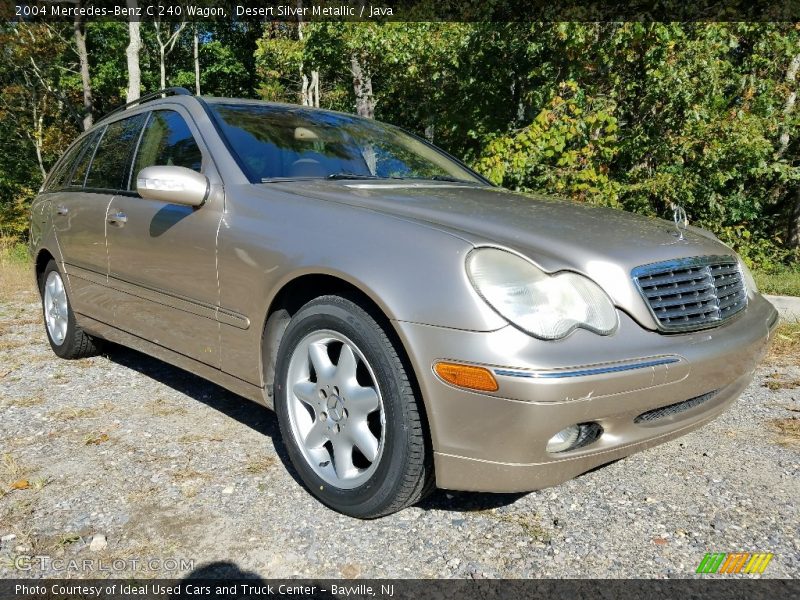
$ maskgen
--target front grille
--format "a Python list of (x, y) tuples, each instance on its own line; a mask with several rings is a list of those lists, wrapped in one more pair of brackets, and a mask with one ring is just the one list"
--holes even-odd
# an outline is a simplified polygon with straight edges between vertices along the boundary
[(737, 260), (731, 256), (706, 256), (674, 260), (637, 267), (632, 273), (634, 280), (660, 328), (666, 331), (685, 331), (716, 326), (745, 308), (747, 304), (747, 294)]
[(644, 423), (648, 423), (692, 409), (704, 403), (714, 397), (717, 393), (717, 390), (692, 398), (688, 400), (669, 405), (645, 412), (641, 414), (634, 419), (634, 423), (639, 424)]

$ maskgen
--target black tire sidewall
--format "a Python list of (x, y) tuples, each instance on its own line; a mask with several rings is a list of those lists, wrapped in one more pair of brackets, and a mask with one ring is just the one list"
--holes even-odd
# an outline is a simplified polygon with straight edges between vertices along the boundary
[[(299, 310), (287, 328), (280, 345), (276, 367), (275, 390), (275, 408), (286, 450), (301, 479), (313, 494), (328, 506), (348, 515), (363, 518), (375, 516), (390, 506), (402, 485), (408, 469), (407, 460), (410, 443), (407, 408), (408, 399), (402, 377), (396, 370), (392, 348), (386, 348), (387, 339), (376, 331), (376, 323), (354, 304), (346, 300), (337, 301), (313, 302)], [(309, 334), (324, 329), (335, 331), (349, 338), (361, 351), (370, 363), (382, 396), (385, 418), (383, 450), (377, 469), (365, 483), (355, 489), (341, 489), (332, 486), (319, 477), (307, 463), (289, 424), (287, 407), (288, 399), (287, 378), (290, 358), (298, 343)]]
[[(46, 335), (49, 343), (54, 353), (61, 358), (70, 358), (75, 352), (75, 334), (77, 326), (72, 308), (72, 304), (66, 286), (66, 282), (55, 261), (51, 260), (47, 265), (42, 273), (39, 283), (43, 317)], [(67, 316), (68, 322), (67, 329), (63, 343), (59, 345), (54, 342), (47, 326), (44, 288), (48, 277), (51, 272), (56, 272), (62, 280), (65, 290), (65, 294), (67, 298)]]

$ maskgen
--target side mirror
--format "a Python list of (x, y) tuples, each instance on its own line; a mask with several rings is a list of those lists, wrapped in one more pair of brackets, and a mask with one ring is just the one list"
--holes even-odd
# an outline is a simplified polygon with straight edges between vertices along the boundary
[(176, 166), (152, 166), (141, 170), (137, 175), (136, 189), (141, 198), (191, 206), (201, 206), (207, 198), (210, 190), (210, 184), (208, 179), (205, 175), (184, 167)]

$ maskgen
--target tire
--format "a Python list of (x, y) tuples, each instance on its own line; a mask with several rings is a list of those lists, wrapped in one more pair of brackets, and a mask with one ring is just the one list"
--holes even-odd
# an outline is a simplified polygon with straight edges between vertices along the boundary
[(433, 489), (433, 468), (422, 415), (423, 406), (416, 396), (398, 352), (382, 326), (367, 312), (349, 299), (337, 296), (324, 296), (307, 303), (292, 318), (280, 343), (276, 367), (275, 405), (282, 437), (289, 458), (309, 491), (328, 507), (349, 516), (368, 519), (391, 514), (415, 503)]
[(65, 359), (77, 359), (97, 355), (99, 347), (99, 342), (84, 332), (77, 324), (64, 285), (62, 276), (55, 262), (51, 259), (40, 277), (39, 284), (46, 332), (48, 340), (54, 353), (58, 356)]

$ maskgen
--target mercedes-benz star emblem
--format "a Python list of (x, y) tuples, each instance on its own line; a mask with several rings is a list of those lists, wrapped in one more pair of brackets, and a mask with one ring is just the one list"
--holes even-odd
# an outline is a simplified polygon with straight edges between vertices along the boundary
[(684, 234), (688, 228), (688, 219), (687, 214), (683, 207), (677, 203), (671, 202), (670, 207), (673, 211), (673, 219), (677, 233), (678, 240), (684, 240)]

